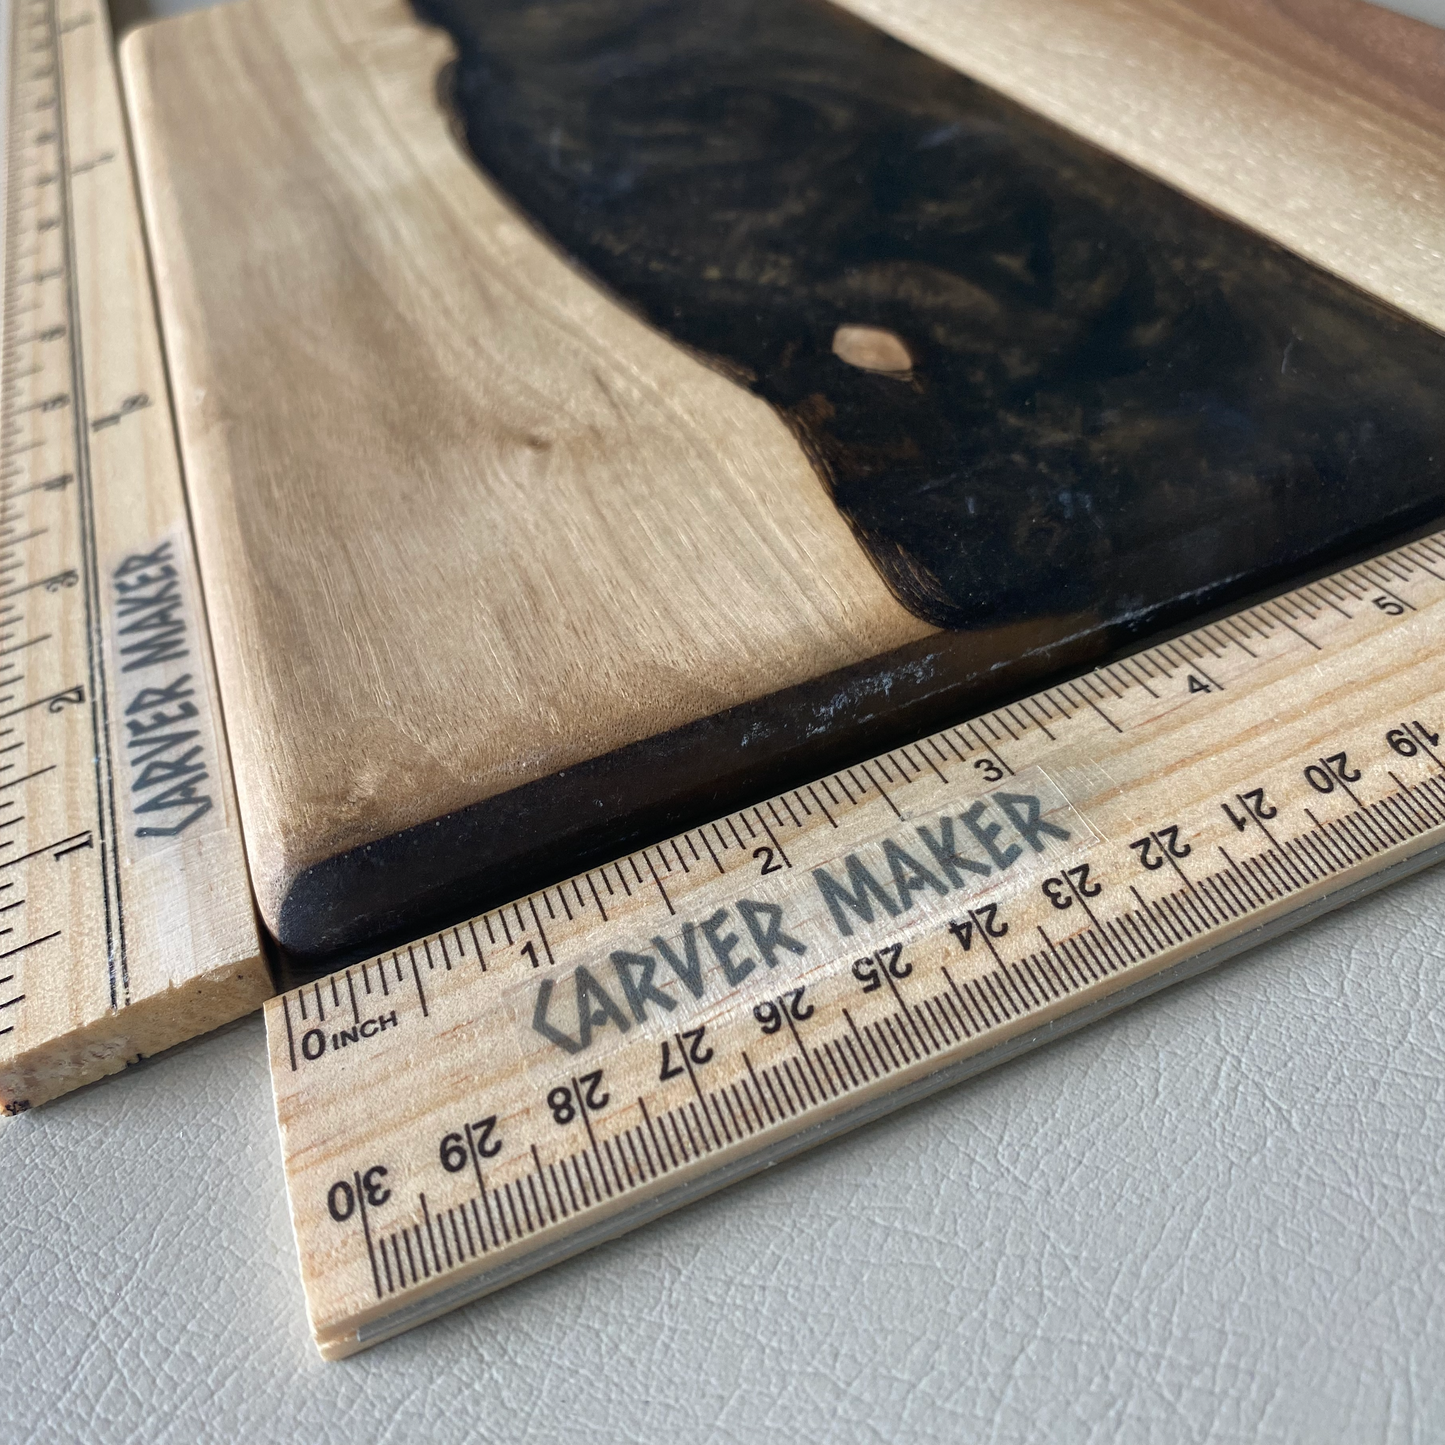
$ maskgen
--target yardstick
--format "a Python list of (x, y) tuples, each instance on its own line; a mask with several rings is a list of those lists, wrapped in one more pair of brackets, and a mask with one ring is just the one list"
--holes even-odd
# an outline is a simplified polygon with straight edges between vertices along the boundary
[(1045, 691), (758, 804), (273, 999), (266, 1008), (271, 1067), (293, 1218), (313, 1331), (324, 1356), (343, 1357), (1053, 1036), (1438, 859), (1445, 844), (1445, 533), (1437, 533)]
[(6, 49), (3, 396), (0, 400), (0, 1107), (17, 1112), (254, 1009), (271, 989), (259, 949), (192, 545), (106, 10), (100, 0), (14, 0), (1, 14)]

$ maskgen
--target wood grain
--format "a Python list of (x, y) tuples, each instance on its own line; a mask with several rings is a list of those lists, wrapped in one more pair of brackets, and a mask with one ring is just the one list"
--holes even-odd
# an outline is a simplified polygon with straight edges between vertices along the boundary
[[(1445, 534), (1439, 534), (691, 832), (270, 1001), (266, 1026), (290, 1200), (313, 1335), (328, 1359), (355, 1352), (1079, 1025), (1441, 857), (1445, 849), (1445, 657)], [(812, 1220), (778, 1220), (779, 1247)], [(611, 888), (606, 911), (583, 900)]]
[(1445, 36), (1439, 29), (1356, 0), (1020, 0), (1005, 6), (982, 0), (846, 0), (847, 8), (1342, 277), (1445, 330)]
[(0, 1108), (17, 1113), (251, 1011), (272, 991), (269, 972), (261, 956), (192, 548), (121, 103), (104, 7), (61, 17), (53, 0), (18, 0), (3, 16), (9, 26), (4, 445), (0, 524), (4, 601), (0, 609), (0, 826)]
[[(1377, 530), (1383, 536), (1445, 510), (1445, 348), (1439, 336), (1297, 257), (823, 0), (713, 0), (706, 6), (653, 7), (640, 0), (416, 0), (417, 12), (454, 36), (459, 59), (447, 90), (469, 151), (530, 221), (610, 292), (676, 342), (768, 401), (786, 421), (890, 588), (920, 618), (959, 631), (1093, 608), (1110, 633), (1140, 635), (1226, 591), (1289, 575)], [(892, 366), (864, 366), (838, 340), (858, 337), (894, 337)]]
[(327, 858), (647, 738), (906, 647), (932, 632), (890, 598), (773, 412), (627, 315), (533, 236), (456, 147), (433, 87), (447, 49), (396, 5), (286, 5), (215, 11), (135, 32), (126, 59), (186, 453), (257, 892), (266, 921), (289, 944), (282, 904), (301, 873)]
[[(809, 758), (813, 767), (934, 723), (984, 687), (1003, 688), (1099, 645), (1088, 610), (971, 634), (939, 633), (896, 603), (838, 514), (791, 433), (768, 407), (655, 332), (592, 284), (531, 229), (458, 147), (435, 85), (449, 50), (399, 3), (252, 0), (135, 31), (123, 52), (178, 412), (256, 893), (267, 924), (295, 952), (322, 956), (509, 889), (765, 790)], [(1114, 3), (933, 6), (922, 1), (849, 7), (1434, 325), (1445, 319), (1429, 188), (1440, 171), (1429, 58), (1413, 68), (1344, 59), (1343, 43), (1394, 53), (1393, 19), (1353, 5), (1318, 21), (1275, 6)]]

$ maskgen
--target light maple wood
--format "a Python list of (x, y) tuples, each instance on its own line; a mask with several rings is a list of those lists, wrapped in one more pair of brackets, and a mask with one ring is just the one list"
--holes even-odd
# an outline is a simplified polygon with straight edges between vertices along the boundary
[[(324, 1356), (344, 1356), (1091, 1017), (1440, 856), (1445, 843), (1444, 533), (1152, 649), (271, 1000), (266, 1013), (277, 1115), (312, 1330)], [(737, 974), (730, 986), (721, 956), (700, 942), (701, 975), (686, 984), (686, 925), (712, 918)], [(776, 909), (784, 940), (768, 958), (740, 900)], [(855, 891), (860, 903), (829, 903), (817, 869)], [(919, 827), (969, 861), (949, 875)], [(849, 857), (869, 868), (882, 889), (866, 895)], [(1027, 832), (1029, 797), (1049, 831)]]
[[(524, 224), (457, 145), (434, 89), (448, 46), (399, 0), (249, 0), (137, 30), (123, 55), (203, 567), (259, 909), (274, 930), (296, 879), (324, 860), (658, 734), (920, 642), (931, 630), (894, 602), (834, 509), (791, 435), (769, 408), (677, 348), (598, 291)], [(1445, 324), (1439, 35), (1359, 3), (1174, 0), (852, 0), (850, 8), (1434, 324)]]
[(845, 0), (847, 8), (1322, 266), (1441, 329), (1445, 324), (1445, 32), (1358, 0), (1010, 0)]
[[(35, 1105), (249, 1012), (272, 991), (258, 940), (192, 548), (105, 6), (17, 0), (7, 10), (6, 112), (9, 117), (5, 252), (4, 463), (0, 480), (0, 550), (6, 600), (0, 618), (0, 905), (0, 1103), (8, 1114)], [(185, 655), (127, 671), (134, 635), (117, 630), (142, 614), (118, 615), (118, 569), (135, 599), (170, 584), (178, 593)], [(196, 790), (212, 807), (171, 839), (139, 830), (173, 825), (193, 809), (135, 810), (169, 784), (142, 782), (129, 727), (144, 729), (152, 759), (168, 765), (185, 752), (206, 766)], [(139, 694), (146, 687), (174, 691), (160, 713)], [(195, 735), (182, 744), (155, 744), (183, 728)], [(125, 561), (163, 549), (167, 555), (145, 566)]]
[(399, 4), (274, 2), (204, 12), (128, 36), (125, 58), (200, 546), (220, 627), (216, 640), (258, 901), (272, 926), (295, 875), (318, 860), (649, 736), (902, 645), (930, 631), (891, 599), (775, 413), (606, 299), (521, 222), (456, 145), (434, 91), (448, 49)]

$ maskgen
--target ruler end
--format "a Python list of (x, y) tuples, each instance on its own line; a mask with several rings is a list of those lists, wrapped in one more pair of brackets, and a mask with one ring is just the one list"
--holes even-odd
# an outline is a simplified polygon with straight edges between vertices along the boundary
[(259, 950), (249, 956), (91, 1019), (42, 1040), (0, 1064), (0, 1113), (13, 1117), (240, 1018), (258, 1009), (272, 991), (269, 969)]
[(358, 1334), (354, 1331), (342, 1336), (327, 1338), (316, 1338), (315, 1342), (322, 1359), (328, 1361), (337, 1361), (348, 1358), (367, 1347), (361, 1341)]

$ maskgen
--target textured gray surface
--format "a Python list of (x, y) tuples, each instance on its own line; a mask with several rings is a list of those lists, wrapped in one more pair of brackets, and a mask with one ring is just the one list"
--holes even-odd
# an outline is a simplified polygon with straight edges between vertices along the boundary
[[(1445, 26), (1445, 0), (1375, 0), (1385, 7), (1436, 25)], [(186, 0), (180, 0), (181, 5), (186, 4)]]
[(0, 1436), (5, 1441), (553, 1441), (797, 1440), (1306, 1441), (1439, 1440), (1445, 1433), (1445, 874), (1436, 870), (1127, 1013), (351, 1361), (324, 1366), (308, 1342), (272, 1122), (258, 1020), (7, 1125), (0, 1136), (8, 1224), (0, 1245)]
[[(270, 1106), (259, 1019), (0, 1128), (0, 1320), (0, 1442), (174, 1442), (723, 1441), (1425, 1441), (1445, 1437), (1445, 875), (1435, 871), (1074, 1037), (352, 1361), (323, 1366), (308, 1341)], [(1445, 23), (1445, 0), (1397, 6)]]

